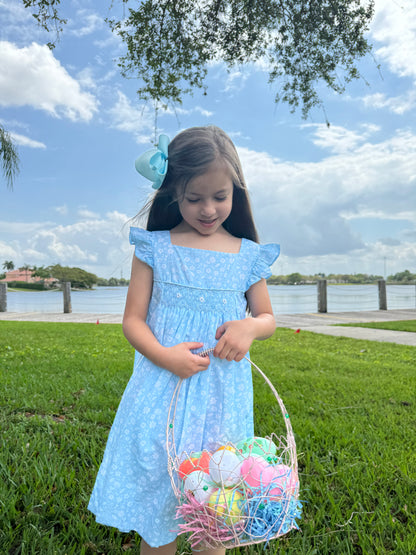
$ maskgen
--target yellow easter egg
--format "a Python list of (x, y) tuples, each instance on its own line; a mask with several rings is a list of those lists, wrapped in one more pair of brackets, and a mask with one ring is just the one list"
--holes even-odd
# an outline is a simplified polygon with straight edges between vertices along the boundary
[(236, 452), (236, 450), (233, 446), (229, 445), (224, 445), (226, 446), (222, 446), (217, 449), (216, 452), (220, 451), (225, 450), (232, 452)]
[(241, 493), (233, 489), (224, 488), (226, 489), (216, 489), (211, 495), (209, 499), (208, 505), (216, 514), (219, 517), (228, 525), (236, 524), (241, 518), (243, 507), (243, 502), (244, 498)]

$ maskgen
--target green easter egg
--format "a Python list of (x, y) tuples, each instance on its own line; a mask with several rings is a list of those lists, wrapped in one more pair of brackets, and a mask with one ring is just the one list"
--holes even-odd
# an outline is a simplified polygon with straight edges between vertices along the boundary
[(244, 440), (240, 441), (236, 446), (238, 451), (244, 456), (257, 455), (261, 456), (267, 460), (273, 456), (277, 454), (277, 448), (271, 439), (264, 438), (258, 437), (254, 437)]

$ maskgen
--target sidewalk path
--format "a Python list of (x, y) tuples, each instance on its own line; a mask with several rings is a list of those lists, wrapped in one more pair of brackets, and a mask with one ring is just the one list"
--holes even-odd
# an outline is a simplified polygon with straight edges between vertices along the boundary
[(371, 322), (383, 322), (403, 320), (416, 320), (416, 309), (402, 309), (401, 310), (350, 312), (330, 313), (322, 314), (318, 313), (310, 314), (276, 315), (276, 318), (278, 327), (287, 327), (295, 330), (299, 329), (324, 334), (335, 336), (340, 336), (359, 339), (396, 343), (406, 345), (416, 346), (416, 333), (369, 328), (336, 326), (335, 324), (347, 324)]
[[(416, 333), (356, 327), (345, 327), (337, 326), (333, 324), (347, 323), (382, 322), (402, 320), (416, 320), (416, 309), (403, 309), (399, 310), (331, 313), (323, 314), (316, 313), (304, 314), (276, 314), (277, 327), (291, 328), (295, 330), (299, 329), (316, 333), (360, 339), (396, 343), (406, 345), (416, 346)], [(68, 314), (58, 313), (42, 313), (38, 312), (20, 313), (0, 312), (0, 320), (13, 321), (21, 321), (90, 323), (111, 323), (120, 324), (122, 320), (122, 314), (95, 314), (73, 313)]]

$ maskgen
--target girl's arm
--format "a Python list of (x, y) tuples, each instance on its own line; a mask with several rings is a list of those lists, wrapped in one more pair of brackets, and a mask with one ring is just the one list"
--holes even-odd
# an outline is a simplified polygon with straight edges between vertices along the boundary
[(126, 338), (134, 348), (156, 365), (168, 370), (182, 378), (187, 378), (207, 368), (209, 364), (209, 357), (201, 357), (192, 353), (191, 350), (201, 348), (204, 344), (196, 342), (181, 343), (172, 347), (165, 347), (160, 344), (147, 324), (146, 320), (153, 286), (153, 270), (135, 256), (133, 258), (131, 278), (128, 291), (123, 319), (123, 331)]
[(246, 355), (254, 339), (263, 340), (268, 338), (274, 333), (276, 326), (270, 299), (265, 279), (261, 279), (250, 287), (246, 294), (249, 307), (251, 312), (251, 316), (241, 320), (230, 321), (226, 322), (217, 329), (216, 336), (218, 342), (214, 350), (213, 355), (223, 359), (239, 361)]

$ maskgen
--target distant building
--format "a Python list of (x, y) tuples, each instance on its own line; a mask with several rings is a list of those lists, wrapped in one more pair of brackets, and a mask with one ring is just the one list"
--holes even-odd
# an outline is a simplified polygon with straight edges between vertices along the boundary
[(19, 269), (6, 272), (4, 279), (0, 280), (0, 282), (5, 283), (17, 281), (31, 283), (43, 282), (47, 286), (52, 286), (58, 281), (54, 278), (42, 278), (32, 275), (34, 271), (30, 270)]

